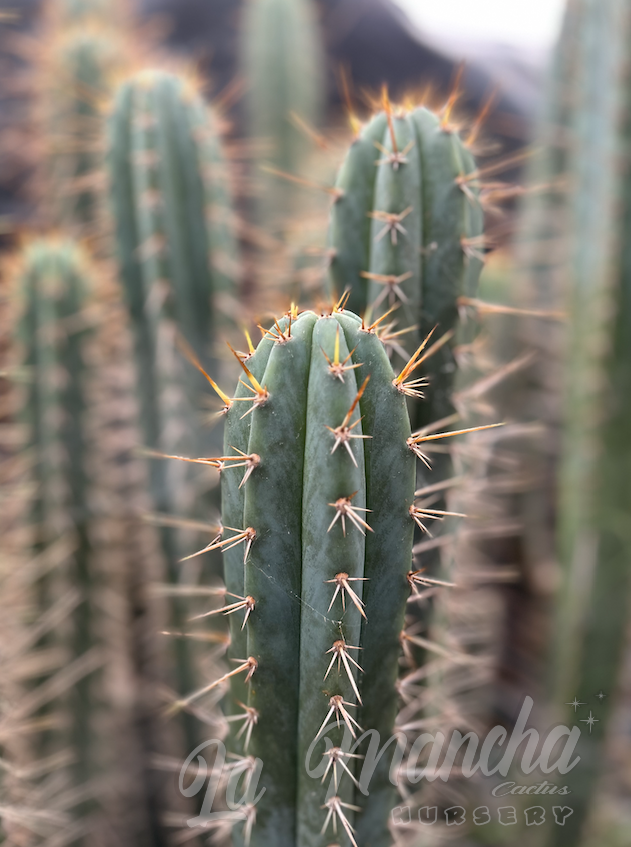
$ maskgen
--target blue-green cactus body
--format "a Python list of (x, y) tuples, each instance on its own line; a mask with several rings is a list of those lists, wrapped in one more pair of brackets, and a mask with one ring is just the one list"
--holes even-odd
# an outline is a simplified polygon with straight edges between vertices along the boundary
[[(413, 523), (409, 512), (414, 496), (415, 458), (406, 443), (410, 430), (404, 395), (392, 384), (394, 376), (380, 340), (349, 312), (321, 318), (307, 311), (291, 321), (283, 319), (276, 339), (267, 335), (245, 365), (256, 380), (255, 395), (243, 385), (231, 407), (226, 418), (225, 451), (237, 448), (259, 460), (239, 490), (239, 470), (223, 469), (223, 522), (226, 544), (237, 531), (250, 533), (240, 545), (224, 554), (227, 590), (254, 601), (243, 630), (241, 612), (232, 623), (231, 658), (257, 662), (250, 680), (233, 686), (232, 696), (257, 711), (248, 752), (264, 762), (260, 784), (266, 791), (257, 806), (251, 844), (328, 845), (332, 834), (320, 834), (327, 812), (320, 807), (335, 794), (326, 781), (308, 775), (304, 759), (324, 724), (333, 726), (325, 733), (336, 747), (354, 741), (348, 729), (377, 729), (384, 744), (392, 735), (397, 699), (395, 686), (411, 558)], [(347, 774), (340, 779), (337, 796), (343, 803), (364, 807), (362, 816), (343, 806), (345, 816), (360, 831), (369, 826), (375, 844), (388, 844), (387, 819), (395, 796), (385, 774), (379, 770), (366, 799)], [(316, 768), (326, 750), (322, 740), (313, 745), (309, 767)], [(343, 362), (349, 352), (356, 368), (333, 372), (335, 361)], [(333, 705), (339, 696), (353, 721), (347, 723)], [(358, 770), (357, 759), (344, 759), (351, 772)]]

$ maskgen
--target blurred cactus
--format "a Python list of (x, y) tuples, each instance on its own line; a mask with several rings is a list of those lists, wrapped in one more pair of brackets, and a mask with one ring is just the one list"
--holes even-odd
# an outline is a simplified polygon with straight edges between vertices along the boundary
[[(574, 813), (561, 832), (556, 831), (549, 843), (566, 847), (577, 844), (586, 831), (590, 802), (603, 760), (603, 743), (614, 698), (631, 607), (631, 523), (631, 448), (629, 437), (631, 407), (631, 266), (626, 244), (631, 230), (631, 182), (629, 171), (631, 144), (628, 115), (631, 93), (627, 72), (628, 46), (631, 41), (631, 4), (626, 0), (582, 0), (574, 5), (579, 21), (575, 37), (576, 71), (566, 85), (571, 91), (567, 167), (573, 182), (566, 199), (567, 251), (564, 267), (569, 321), (563, 414), (562, 451), (559, 472), (557, 546), (562, 572), (552, 689), (555, 704), (584, 699), (599, 721), (583, 733), (577, 752), (583, 760), (570, 776)], [(605, 692), (604, 703), (594, 698), (599, 692)]]
[[(145, 446), (162, 453), (204, 456), (210, 454), (215, 436), (198, 418), (197, 410), (205, 381), (193, 366), (177, 354), (177, 340), (180, 335), (206, 372), (216, 372), (213, 349), (226, 322), (220, 310), (222, 299), (232, 297), (237, 271), (235, 217), (230, 200), (229, 171), (221, 148), (216, 115), (206, 107), (189, 80), (160, 71), (144, 71), (119, 89), (110, 122), (108, 159), (111, 197), (121, 281), (132, 324), (140, 406), (141, 435)], [(153, 512), (170, 516), (191, 514), (195, 486), (185, 485), (179, 471), (163, 462), (152, 462), (149, 474)], [(169, 583), (180, 583), (183, 571), (178, 531), (171, 526), (162, 526), (160, 530)], [(175, 641), (179, 693), (190, 691), (198, 684), (190, 653), (195, 647), (181, 637)], [(172, 626), (176, 633), (183, 632), (187, 606), (176, 596), (172, 602)], [(191, 749), (196, 743), (187, 717)]]
[[(92, 519), (87, 472), (89, 462), (86, 432), (86, 380), (85, 345), (90, 329), (87, 311), (92, 285), (86, 255), (70, 241), (37, 240), (25, 249), (19, 282), (20, 296), (24, 304), (19, 333), (29, 377), (23, 415), (30, 432), (28, 443), (32, 454), (33, 501), (31, 517), (34, 553), (42, 553), (62, 537), (70, 542), (64, 577), (77, 593), (78, 600), (72, 613), (68, 643), (63, 646), (71, 660), (87, 661), (88, 669), (96, 667), (90, 652), (94, 644), (95, 606), (98, 588), (91, 560), (90, 524)], [(76, 680), (68, 705), (74, 715), (69, 730), (77, 783), (84, 782), (93, 772), (91, 723), (95, 705), (91, 674), (87, 673)], [(52, 574), (44, 574), (37, 583), (36, 615), (42, 615), (59, 599), (60, 585), (54, 585)]]
[(46, 83), (47, 135), (49, 148), (46, 166), (48, 171), (46, 204), (50, 210), (48, 217), (53, 225), (84, 236), (95, 236), (102, 227), (105, 212), (103, 188), (104, 106), (112, 92), (116, 74), (124, 63), (125, 45), (118, 33), (101, 28), (80, 26), (58, 34), (54, 43), (54, 55), (46, 69), (50, 75)]
[(254, 182), (258, 185), (258, 219), (261, 224), (279, 227), (296, 210), (295, 186), (271, 174), (265, 174), (261, 169), (267, 165), (288, 174), (298, 174), (305, 162), (309, 142), (297, 121), (303, 120), (308, 127), (317, 127), (320, 122), (325, 98), (325, 61), (314, 0), (246, 0), (243, 12), (241, 54), (246, 87), (248, 131), (256, 146)]
[[(570, 0), (549, 78), (537, 156), (531, 167), (530, 182), (539, 189), (526, 198), (518, 234), (516, 306), (528, 309), (517, 325), (509, 318), (495, 341), (507, 357), (535, 351), (525, 372), (498, 396), (502, 416), (537, 425), (514, 440), (511, 462), (532, 481), (510, 504), (511, 516), (523, 523), (520, 546), (528, 604), (541, 633), (537, 644), (547, 665), (547, 707), (543, 719), (581, 728), (581, 737), (574, 753), (581, 761), (562, 779), (572, 793), (566, 801), (572, 812), (563, 826), (541, 827), (524, 842), (567, 847), (600, 842), (593, 817), (594, 800), (604, 767), (605, 744), (626, 642), (631, 599), (629, 513), (631, 509), (631, 454), (629, 446), (631, 351), (629, 340), (631, 269), (626, 245), (631, 229), (630, 137), (628, 112), (631, 96), (627, 71), (631, 26), (631, 4), (626, 0)], [(526, 621), (511, 620), (510, 638), (517, 627), (532, 626), (533, 617)], [(566, 314), (566, 326), (554, 321), (559, 313)]]
[[(37, 192), (46, 224), (78, 237), (95, 239), (105, 233), (106, 195), (104, 191), (105, 109), (111, 98), (118, 79), (128, 72), (132, 57), (130, 46), (131, 19), (118, 2), (108, 3), (92, 0), (61, 0), (45, 4), (40, 42), (34, 69), (36, 127), (42, 147), (36, 172), (39, 177)], [(143, 42), (134, 44), (133, 58), (136, 62)]]

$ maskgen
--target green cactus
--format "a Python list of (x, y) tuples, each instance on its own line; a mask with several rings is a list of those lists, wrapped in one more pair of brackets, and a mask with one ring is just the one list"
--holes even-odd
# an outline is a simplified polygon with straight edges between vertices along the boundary
[[(96, 585), (91, 559), (90, 523), (91, 519), (86, 470), (88, 463), (88, 446), (86, 432), (86, 380), (85, 345), (89, 329), (82, 314), (87, 305), (92, 284), (86, 256), (72, 241), (37, 240), (24, 250), (20, 287), (24, 305), (19, 332), (25, 353), (24, 360), (31, 373), (23, 415), (30, 431), (29, 444), (33, 453), (33, 475), (35, 491), (31, 518), (34, 532), (34, 552), (41, 552), (65, 533), (73, 542), (72, 553), (67, 564), (67, 580), (81, 592), (81, 600), (74, 610), (68, 648), (70, 657), (77, 658), (87, 653), (95, 642), (93, 625)], [(93, 682), (89, 675), (79, 680), (72, 691), (73, 720), (70, 730), (77, 781), (83, 782), (91, 774), (91, 711), (94, 706)], [(36, 587), (38, 609), (42, 612), (50, 607), (55, 593), (49, 577), (42, 577)]]
[[(631, 93), (626, 71), (631, 31), (631, 4), (626, 0), (574, 0), (569, 4), (548, 87), (533, 183), (543, 188), (527, 199), (519, 233), (518, 265), (520, 290), (517, 305), (548, 313), (562, 311), (567, 314), (566, 325), (557, 327), (547, 318), (526, 318), (521, 333), (512, 323), (506, 337), (538, 355), (517, 387), (499, 398), (512, 417), (546, 426), (543, 436), (519, 442), (521, 469), (535, 474), (536, 484), (519, 498), (517, 517), (524, 525), (522, 540), (525, 571), (537, 575), (556, 559), (559, 566), (559, 584), (552, 613), (549, 593), (529, 598), (539, 624), (547, 618), (547, 719), (582, 729), (575, 753), (581, 761), (562, 779), (572, 793), (565, 799), (573, 811), (563, 827), (544, 827), (527, 842), (562, 847), (592, 843), (591, 816), (605, 760), (605, 743), (622, 660), (631, 602), (629, 511), (631, 507), (631, 451), (629, 443), (631, 356), (628, 327), (631, 320), (631, 269), (627, 244), (631, 227), (630, 134), (628, 115)], [(591, 712), (597, 723), (586, 724)]]
[[(226, 166), (217, 132), (217, 117), (206, 108), (191, 81), (165, 72), (145, 70), (120, 88), (109, 124), (109, 174), (120, 274), (134, 334), (143, 444), (156, 451), (204, 456), (212, 452), (214, 435), (202, 426), (195, 411), (204, 385), (198, 372), (180, 357), (175, 348), (177, 333), (188, 343), (206, 371), (214, 372), (212, 346), (221, 323), (217, 306), (219, 296), (231, 292), (236, 271), (234, 227)], [(189, 511), (191, 486), (181, 486), (165, 462), (152, 462), (150, 470), (151, 501), (155, 512), (173, 515)], [(160, 528), (169, 582), (179, 583), (182, 572), (178, 533), (171, 527)], [(182, 638), (176, 640), (178, 688), (182, 693), (195, 686), (196, 680), (189, 653), (192, 647)], [(175, 597), (172, 603), (173, 629), (183, 631), (187, 613), (184, 602)], [(191, 749), (195, 746), (193, 735), (189, 734)]]
[(41, 94), (45, 134), (48, 140), (45, 161), (46, 172), (44, 205), (48, 210), (48, 219), (52, 225), (81, 236), (95, 236), (103, 231), (104, 195), (102, 188), (102, 171), (104, 124), (104, 104), (111, 97), (116, 75), (125, 64), (126, 45), (120, 34), (101, 25), (82, 24), (51, 32), (48, 58), (43, 67), (44, 78)]
[(246, 81), (247, 113), (249, 133), (257, 145), (255, 181), (259, 184), (259, 220), (267, 225), (271, 218), (276, 225), (295, 210), (294, 186), (260, 170), (261, 166), (270, 165), (286, 173), (294, 174), (299, 172), (308, 150), (308, 140), (292, 120), (294, 114), (311, 126), (318, 126), (324, 102), (324, 59), (318, 23), (315, 18), (315, 6), (311, 0), (247, 0), (243, 14), (241, 51), (244, 76)]
[[(263, 759), (261, 784), (266, 790), (257, 807), (251, 845), (327, 845), (332, 835), (320, 834), (327, 812), (335, 808), (334, 792), (305, 772), (305, 756), (321, 727), (341, 722), (326, 734), (338, 746), (357, 732), (357, 726), (378, 731), (383, 745), (391, 737), (397, 709), (396, 678), (412, 554), (415, 459), (405, 398), (406, 385), (393, 374), (381, 341), (349, 312), (336, 312), (330, 317), (292, 313), (267, 334), (243, 366), (246, 374), (226, 415), (225, 456), (247, 456), (244, 473), (226, 464), (222, 472), (223, 540), (226, 587), (244, 613), (231, 615), (231, 658), (246, 662), (232, 680), (230, 711), (237, 725), (249, 728), (234, 745)], [(348, 777), (342, 777), (337, 795), (343, 802), (363, 807), (353, 824), (354, 811), (345, 806), (337, 807), (356, 828), (358, 844), (389, 845), (387, 821), (396, 793), (389, 781), (386, 754), (371, 783), (369, 798), (363, 796)], [(324, 754), (324, 742), (315, 746), (310, 767)], [(344, 760), (352, 772), (356, 759)]]
[[(474, 297), (482, 264), (479, 257), (484, 216), (477, 197), (477, 182), (466, 178), (477, 170), (471, 153), (445, 115), (442, 119), (426, 108), (394, 111), (386, 100), (386, 109), (369, 120), (354, 140), (339, 171), (336, 186), (339, 192), (331, 211), (328, 239), (332, 254), (328, 284), (331, 296), (337, 297), (350, 288), (348, 308), (361, 315), (370, 308), (375, 318), (395, 304), (399, 306), (391, 319), (397, 321), (397, 331), (417, 327), (398, 340), (410, 354), (436, 325), (438, 338), (457, 326), (459, 296)], [(430, 383), (416, 423), (420, 427), (452, 414), (451, 396), (455, 366), (451, 344), (443, 346), (431, 359)]]
[[(569, 251), (566, 268), (569, 291), (569, 333), (566, 364), (563, 444), (559, 478), (557, 543), (563, 575), (558, 623), (555, 635), (557, 649), (553, 689), (556, 703), (586, 699), (599, 721), (590, 732), (584, 732), (578, 750), (583, 762), (568, 779), (572, 789), (574, 813), (561, 833), (556, 831), (550, 842), (556, 845), (575, 845), (584, 831), (591, 799), (602, 764), (604, 738), (623, 653), (631, 601), (631, 535), (628, 517), (631, 506), (631, 449), (629, 440), (631, 357), (629, 329), (631, 320), (631, 268), (627, 245), (631, 224), (631, 181), (628, 175), (630, 133), (627, 117), (631, 96), (626, 70), (631, 24), (631, 4), (626, 0), (584, 0), (578, 5), (580, 18), (577, 37), (578, 71), (572, 80), (575, 96), (569, 132), (574, 140), (568, 158), (568, 170), (576, 179), (568, 200)], [(593, 698), (600, 690), (609, 696), (602, 703)], [(584, 594), (586, 573), (589, 580), (589, 593)]]

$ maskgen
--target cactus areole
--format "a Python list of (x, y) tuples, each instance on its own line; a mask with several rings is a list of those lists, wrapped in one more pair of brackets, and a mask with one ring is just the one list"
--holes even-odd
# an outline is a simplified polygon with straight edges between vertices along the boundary
[(233, 753), (261, 758), (263, 765), (258, 787), (266, 790), (251, 812), (250, 844), (282, 847), (339, 843), (391, 844), (387, 823), (397, 795), (387, 776), (394, 743), (380, 761), (365, 795), (357, 785), (365, 746), (352, 747), (365, 730), (377, 730), (382, 748), (392, 736), (397, 706), (396, 678), (412, 558), (415, 463), (403, 384), (396, 379), (380, 339), (352, 313), (338, 310), (327, 316), (293, 311), (264, 336), (254, 353), (242, 362), (244, 373), (227, 411), (224, 454), (235, 458), (222, 468), (223, 548), (231, 627), (232, 683), (230, 701)]

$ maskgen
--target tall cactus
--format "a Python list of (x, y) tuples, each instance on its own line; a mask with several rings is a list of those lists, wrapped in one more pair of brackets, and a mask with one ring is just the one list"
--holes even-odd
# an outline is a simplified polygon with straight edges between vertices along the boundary
[[(372, 118), (355, 138), (340, 169), (336, 184), (339, 194), (332, 207), (329, 229), (329, 244), (332, 254), (328, 286), (335, 297), (350, 289), (349, 308), (363, 315), (369, 307), (377, 316), (395, 304), (399, 306), (393, 317), (399, 330), (417, 327), (417, 331), (401, 336), (400, 341), (411, 353), (434, 326), (438, 326), (436, 339), (456, 326), (458, 315), (458, 296), (474, 296), (482, 264), (479, 257), (484, 216), (477, 196), (474, 158), (446, 113), (441, 117), (423, 107), (395, 110), (386, 101), (386, 109)], [(453, 383), (454, 365), (451, 343), (432, 357), (431, 383), (417, 423), (424, 426), (451, 413), (450, 395)]]
[(40, 95), (44, 134), (46, 140), (43, 200), (51, 224), (82, 236), (94, 236), (103, 230), (104, 204), (103, 180), (104, 106), (111, 95), (117, 74), (126, 63), (126, 43), (119, 33), (100, 24), (82, 23), (71, 27), (57, 26), (51, 32), (47, 58), (40, 72), (43, 76)]
[[(208, 456), (213, 437), (201, 424), (195, 411), (203, 387), (195, 370), (178, 355), (176, 343), (178, 333), (187, 342), (207, 371), (214, 372), (212, 350), (221, 321), (217, 307), (220, 294), (230, 293), (236, 272), (234, 216), (230, 203), (229, 176), (218, 135), (216, 115), (206, 107), (190, 81), (163, 71), (144, 71), (130, 80), (119, 89), (109, 127), (109, 175), (120, 275), (134, 332), (142, 438), (145, 446), (164, 453), (188, 452)], [(153, 462), (150, 471), (152, 505), (155, 512), (171, 514), (188, 511), (192, 489), (163, 462)], [(169, 582), (178, 583), (182, 575), (178, 533), (171, 527), (162, 527), (161, 534)], [(196, 683), (186, 640), (180, 637), (175, 644), (180, 691), (190, 690)], [(173, 629), (183, 630), (187, 611), (179, 598), (173, 598)]]
[[(532, 843), (563, 847), (594, 843), (590, 816), (604, 762), (606, 737), (621, 665), (631, 603), (629, 511), (631, 507), (631, 454), (629, 444), (631, 349), (629, 342), (631, 268), (627, 243), (631, 231), (630, 130), (628, 115), (631, 93), (627, 71), (631, 26), (631, 4), (626, 0), (571, 0), (554, 60), (534, 174), (541, 190), (528, 198), (520, 228), (519, 262), (520, 304), (537, 311), (563, 309), (567, 314), (567, 325), (558, 332), (545, 317), (526, 319), (520, 341), (538, 354), (517, 390), (499, 399), (512, 414), (546, 427), (542, 436), (520, 444), (521, 468), (536, 472), (536, 484), (519, 499), (518, 517), (523, 523), (523, 556), (528, 573), (549, 572), (552, 561), (558, 562), (559, 587), (545, 642), (549, 643), (546, 722), (553, 719), (582, 730), (575, 754), (581, 760), (563, 780), (571, 793), (565, 800), (572, 813), (562, 827), (541, 827)], [(538, 611), (550, 609), (550, 595), (536, 598)]]
[[(572, 140), (567, 166), (575, 181), (568, 199), (568, 258), (564, 269), (568, 285), (569, 329), (565, 383), (563, 450), (559, 474), (558, 551), (564, 575), (556, 640), (557, 650), (553, 689), (559, 702), (588, 699), (598, 721), (590, 732), (584, 732), (579, 750), (583, 760), (571, 778), (574, 813), (563, 833), (557, 832), (550, 841), (556, 845), (574, 845), (584, 830), (596, 778), (602, 766), (603, 743), (616, 687), (631, 604), (631, 536), (628, 517), (631, 506), (631, 449), (629, 443), (631, 352), (629, 331), (631, 319), (631, 267), (627, 242), (631, 229), (631, 182), (629, 174), (631, 135), (628, 118), (631, 90), (626, 72), (631, 24), (631, 4), (626, 0), (584, 0), (577, 4), (580, 17), (576, 46), (580, 57), (573, 82), (574, 98), (569, 132)], [(608, 695), (603, 703), (592, 699), (600, 691)]]
[[(66, 579), (80, 592), (80, 601), (73, 612), (68, 650), (71, 658), (76, 659), (88, 653), (94, 642), (94, 606), (97, 590), (91, 559), (90, 523), (91, 519), (86, 470), (88, 463), (88, 445), (86, 435), (86, 384), (85, 341), (89, 328), (82, 313), (88, 302), (91, 280), (86, 256), (74, 243), (67, 241), (38, 240), (31, 243), (24, 252), (19, 294), (24, 303), (22, 320), (19, 329), (27, 366), (31, 376), (24, 408), (24, 418), (29, 428), (29, 441), (33, 454), (34, 497), (32, 515), (35, 553), (43, 551), (65, 532), (73, 542)], [(85, 781), (92, 771), (91, 712), (94, 705), (94, 687), (88, 674), (79, 680), (72, 691), (73, 720), (70, 731), (78, 781)], [(39, 580), (37, 604), (41, 612), (50, 607), (54, 594), (49, 576)]]
[[(402, 379), (395, 380), (381, 341), (350, 312), (337, 312), (326, 318), (307, 312), (284, 319), (266, 335), (243, 366), (245, 373), (226, 416), (225, 455), (247, 455), (245, 474), (225, 464), (222, 474), (224, 553), (226, 587), (244, 612), (231, 617), (231, 657), (246, 662), (233, 680), (231, 712), (248, 726), (239, 744), (263, 760), (262, 783), (266, 791), (257, 807), (251, 845), (325, 845), (331, 843), (330, 817), (343, 832), (342, 816), (356, 829), (359, 844), (389, 845), (387, 823), (395, 792), (388, 780), (388, 755), (383, 759), (370, 786), (370, 797), (364, 797), (344, 774), (336, 792), (306, 774), (305, 761), (309, 747), (328, 725), (327, 735), (336, 746), (353, 740), (359, 727), (378, 730), (383, 745), (392, 735), (397, 703), (396, 678), (412, 551), (415, 461)], [(325, 754), (323, 741), (315, 744), (311, 767)], [(353, 809), (339, 803), (362, 806), (363, 813), (354, 820)], [(356, 758), (342, 759), (354, 773)], [(328, 812), (327, 833), (320, 834)]]
[(264, 164), (292, 174), (299, 172), (308, 148), (306, 138), (292, 120), (293, 114), (315, 127), (319, 123), (324, 102), (323, 50), (313, 0), (247, 0), (243, 13), (241, 54), (246, 87), (248, 129), (257, 146), (256, 164), (260, 171), (253, 176), (259, 187), (259, 219), (268, 224), (271, 217), (277, 225), (295, 209), (294, 188), (277, 177), (263, 174), (259, 169)]

